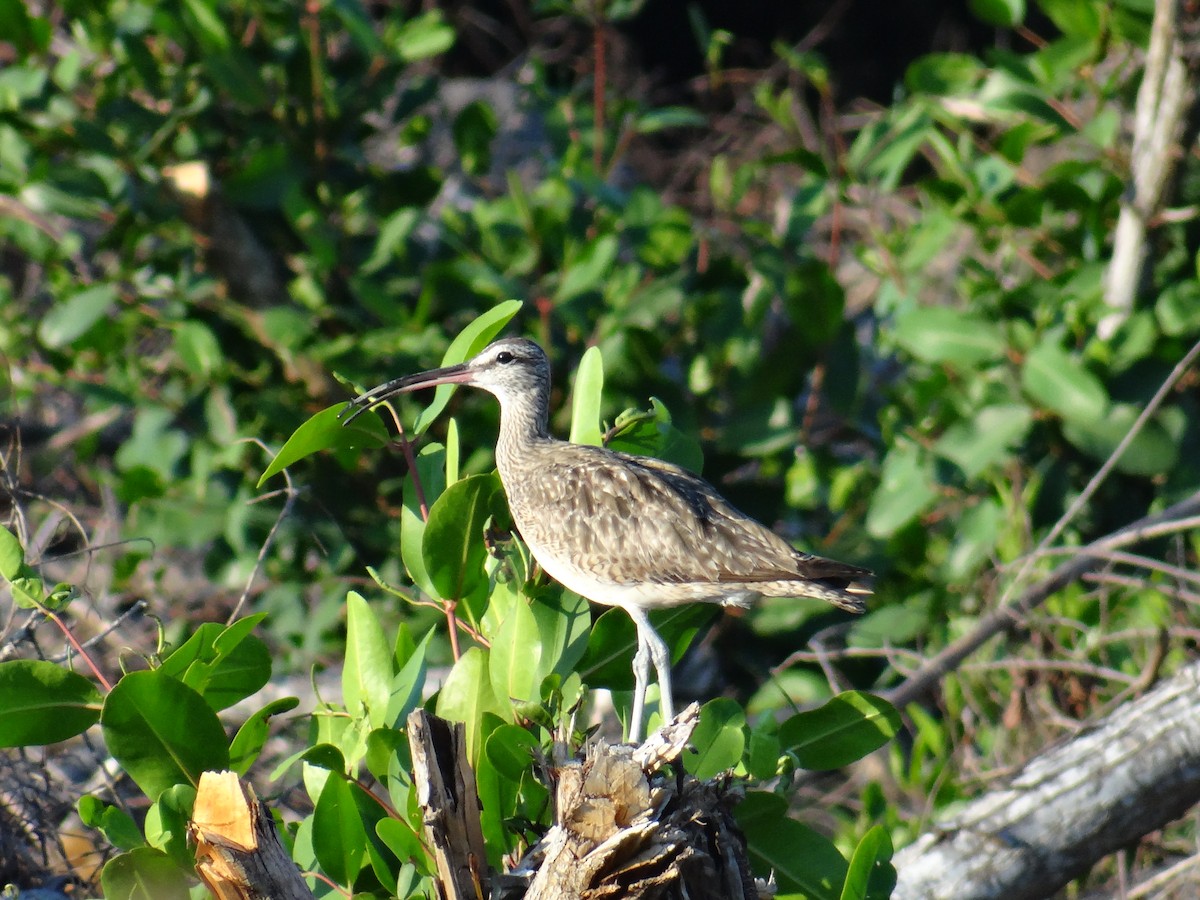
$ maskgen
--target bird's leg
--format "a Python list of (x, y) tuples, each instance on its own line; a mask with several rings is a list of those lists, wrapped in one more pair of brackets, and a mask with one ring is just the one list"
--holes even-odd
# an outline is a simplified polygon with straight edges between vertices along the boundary
[(657, 675), (660, 697), (659, 704), (662, 721), (666, 724), (674, 718), (672, 697), (669, 648), (652, 628), (645, 610), (631, 606), (626, 608), (637, 628), (638, 648), (633, 661), (635, 683), (633, 707), (631, 714), (629, 739), (633, 744), (640, 741), (643, 722), (645, 694), (647, 690), (651, 662)]
[(633, 672), (635, 680), (633, 702), (629, 724), (628, 741), (636, 744), (640, 742), (644, 716), (644, 705), (648, 684), (651, 662), (650, 648), (644, 643), (642, 630), (639, 626), (637, 630), (637, 640), (638, 648), (633, 658)]

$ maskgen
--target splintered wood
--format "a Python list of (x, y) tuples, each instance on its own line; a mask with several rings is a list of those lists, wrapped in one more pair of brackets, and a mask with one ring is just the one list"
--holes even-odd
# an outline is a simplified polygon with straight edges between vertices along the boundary
[(690, 776), (658, 771), (678, 759), (698, 721), (698, 708), (694, 703), (669, 725), (638, 747), (597, 742), (586, 747), (583, 761), (568, 761), (557, 768), (555, 824), (514, 870), (501, 877), (496, 896), (509, 900), (612, 900), (664, 898), (755, 900), (760, 896), (750, 872), (744, 845), (729, 813), (736, 800), (723, 783), (700, 782)]
[(312, 900), (313, 895), (279, 838), (272, 817), (259, 802), (252, 788), (242, 784), (235, 772), (206, 772), (201, 775), (189, 831), (196, 847), (197, 873), (217, 900)]
[(480, 809), (474, 774), (467, 757), (465, 727), (462, 723), (451, 723), (417, 708), (407, 719), (407, 731), (413, 762), (413, 776), (427, 834), (433, 847), (438, 876), (439, 897), (448, 900), (484, 900), (488, 897), (487, 860), (480, 818)]

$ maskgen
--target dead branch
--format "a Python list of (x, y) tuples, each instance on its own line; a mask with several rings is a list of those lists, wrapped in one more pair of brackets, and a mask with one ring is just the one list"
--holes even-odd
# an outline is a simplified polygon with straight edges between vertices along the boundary
[(1175, 820), (1200, 799), (1200, 663), (1193, 663), (1140, 699), (1129, 702), (1075, 738), (1029, 761), (1006, 788), (981, 796), (957, 814), (938, 822), (915, 842), (898, 853), (894, 861), (899, 876), (894, 900), (972, 900), (1038, 898), (1047, 896), (1088, 869), (1094, 862)]

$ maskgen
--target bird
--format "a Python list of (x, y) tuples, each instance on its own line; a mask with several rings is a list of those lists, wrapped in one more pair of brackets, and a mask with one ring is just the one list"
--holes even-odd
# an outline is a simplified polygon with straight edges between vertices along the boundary
[(494, 457), (515, 527), (539, 566), (561, 585), (600, 605), (623, 607), (635, 624), (638, 646), (633, 658), (634, 692), (627, 737), (634, 744), (641, 740), (651, 665), (660, 689), (659, 711), (664, 725), (674, 720), (669, 649), (650, 624), (648, 611), (699, 602), (745, 607), (764, 596), (817, 598), (849, 612), (864, 613), (869, 570), (798, 550), (772, 530), (735, 509), (711, 485), (692, 472), (662, 460), (558, 440), (548, 431), (552, 367), (540, 345), (525, 338), (500, 338), (466, 362), (397, 378), (355, 397), (341, 412), (343, 424), (398, 394), (445, 384), (472, 386), (492, 393), (500, 403), (500, 424)]

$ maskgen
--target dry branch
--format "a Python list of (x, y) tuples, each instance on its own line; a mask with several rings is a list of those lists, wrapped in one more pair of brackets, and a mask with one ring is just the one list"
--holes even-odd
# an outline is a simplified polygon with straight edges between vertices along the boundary
[(1193, 663), (1140, 699), (1132, 701), (1074, 739), (1032, 759), (1005, 789), (984, 795), (953, 816), (939, 822), (894, 858), (898, 879), (894, 900), (979, 900), (1047, 897), (1103, 857), (1176, 819), (1200, 799), (1200, 663)]
[(1197, 525), (1192, 519), (1200, 510), (1200, 492), (1163, 511), (1137, 520), (1124, 528), (1077, 550), (1071, 559), (1054, 569), (1047, 578), (1030, 588), (1015, 601), (998, 607), (982, 618), (973, 631), (952, 643), (894, 689), (883, 694), (893, 704), (901, 707), (923, 697), (937, 686), (943, 677), (955, 669), (972, 653), (993, 637), (1019, 627), (1027, 614), (1039, 606), (1061, 589), (1106, 563), (1107, 556), (1114, 550)]

